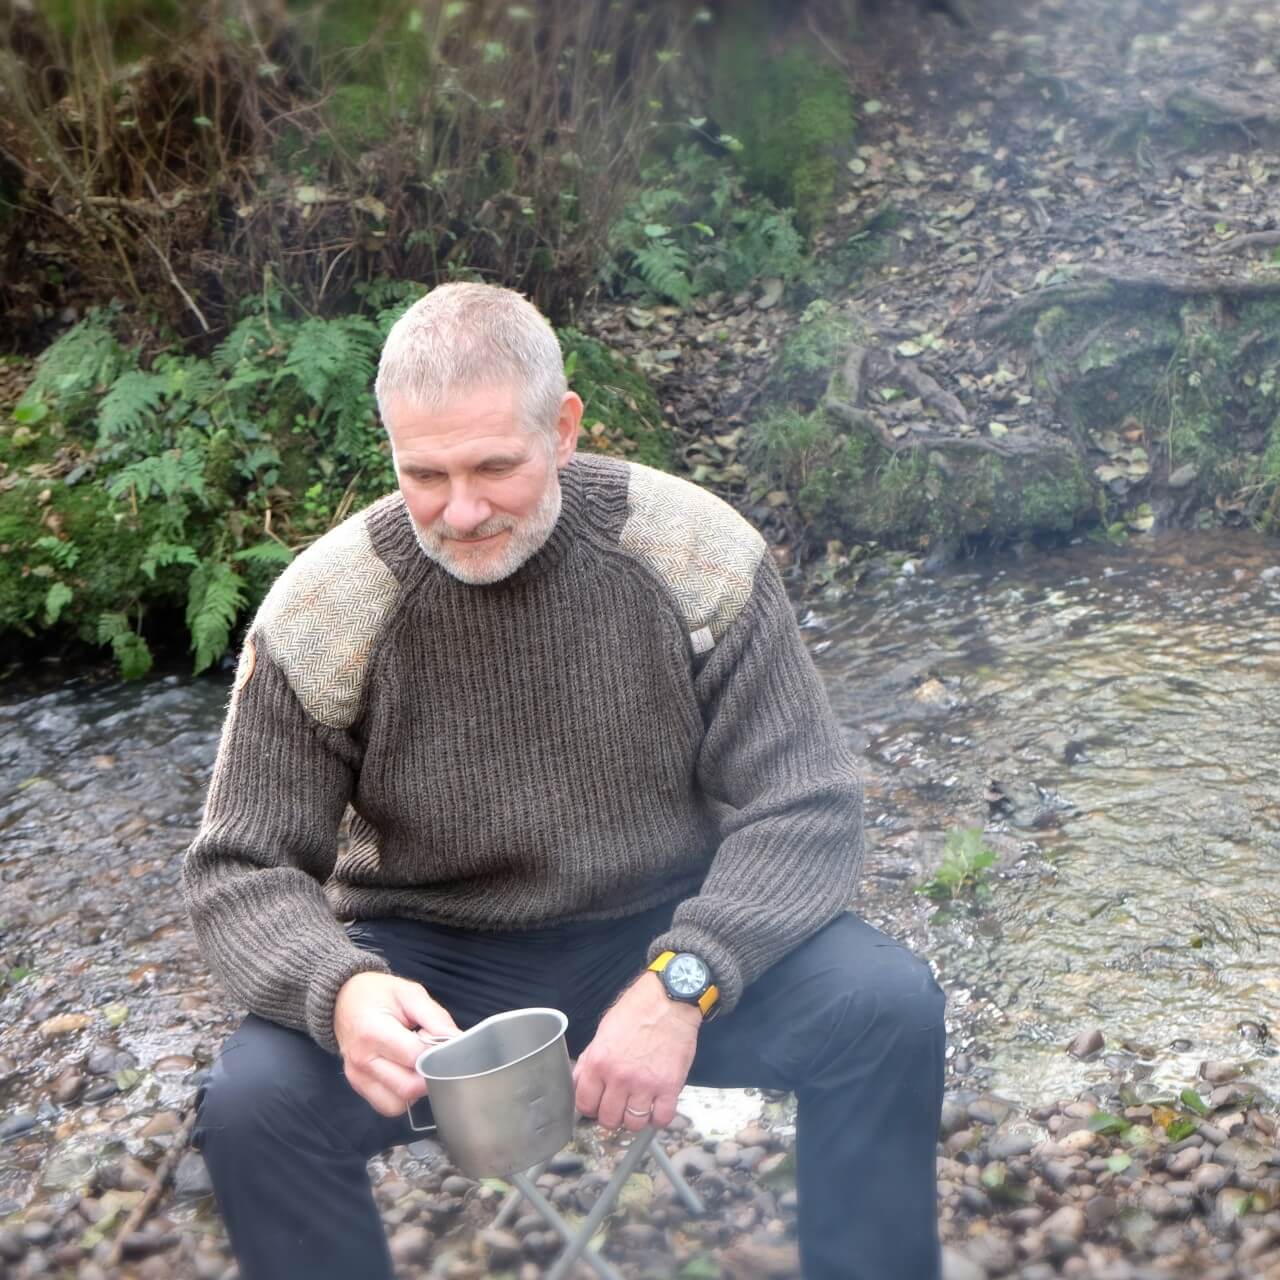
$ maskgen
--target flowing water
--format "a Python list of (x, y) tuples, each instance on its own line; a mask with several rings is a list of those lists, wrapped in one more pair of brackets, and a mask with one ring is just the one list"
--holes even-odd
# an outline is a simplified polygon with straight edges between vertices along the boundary
[[(1251, 1077), (1277, 1095), (1280, 1088), (1280, 773), (1280, 551), (1246, 535), (1183, 534), (966, 563), (930, 575), (892, 576), (804, 617), (805, 631), (841, 720), (864, 757), (869, 838), (864, 912), (928, 952), (950, 993), (956, 1068), (1026, 1103), (1060, 1097), (1119, 1068), (1176, 1088), (1191, 1082), (1202, 1059), (1251, 1060)], [(159, 1087), (178, 1097), (184, 1072), (208, 1061), (229, 1025), (225, 1003), (204, 973), (183, 918), (177, 877), (182, 849), (194, 834), (225, 705), (228, 679), (168, 675), (137, 686), (51, 676), (41, 685), (12, 681), (0, 694), (0, 970), (31, 970), (20, 983), (0, 986), (0, 1119), (33, 1104), (59, 1071), (60, 1038), (32, 1034), (45, 1019), (120, 1004), (129, 1014), (111, 1038), (144, 1067), (160, 1061)], [(999, 859), (984, 906), (959, 905), (943, 923), (910, 887), (936, 870), (948, 830), (980, 826)], [(1063, 1050), (1076, 1033), (1097, 1027), (1107, 1039), (1105, 1055), (1082, 1064)], [(133, 1092), (110, 1104), (121, 1110), (155, 1104)], [(720, 1129), (711, 1103), (699, 1127)], [(17, 1166), (0, 1176), (16, 1192)]]
[[(1275, 1094), (1280, 1085), (1280, 897), (1280, 549), (1275, 542), (1226, 534), (1169, 534), (1116, 547), (1080, 544), (1056, 553), (962, 565), (931, 577), (904, 577), (847, 607), (807, 619), (838, 716), (866, 752), (871, 879), (930, 874), (939, 863), (944, 832), (988, 823), (989, 842), (1000, 854), (985, 905), (958, 908), (930, 929), (929, 949), (958, 1013), (967, 1010), (988, 1084), (1027, 1103), (1065, 1096), (1118, 1068), (1165, 1088), (1189, 1085), (1205, 1059), (1251, 1061), (1251, 1077)], [(1083, 1064), (1063, 1051), (1078, 1032), (1095, 1028), (1106, 1036), (1104, 1055)]]

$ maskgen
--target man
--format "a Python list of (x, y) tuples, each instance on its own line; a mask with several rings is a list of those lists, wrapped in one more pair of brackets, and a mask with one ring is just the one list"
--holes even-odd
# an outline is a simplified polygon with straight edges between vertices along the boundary
[[(249, 1015), (224, 1048), (203, 1093), (197, 1131), (244, 1280), (389, 1276), (391, 1263), (364, 1166), (371, 1155), (412, 1138), (405, 1106), (423, 1095), (417, 1030), (445, 1034), (502, 1010), (538, 1005), (566, 1011), (578, 1107), (608, 1129), (670, 1123), (684, 1083), (795, 1089), (801, 1256), (808, 1280), (930, 1280), (938, 1274), (933, 1168), (942, 1083), (943, 997), (923, 961), (846, 911), (862, 849), (861, 790), (764, 540), (725, 504), (687, 482), (616, 460), (574, 455), (583, 403), (567, 388), (555, 331), (517, 293), (459, 283), (435, 289), (398, 321), (383, 350), (376, 388), (400, 488), (328, 532), (281, 574), (251, 625), (240, 659), (201, 829), (185, 857), (185, 894), (202, 952)], [(339, 858), (335, 832), (350, 805), (350, 842)]]

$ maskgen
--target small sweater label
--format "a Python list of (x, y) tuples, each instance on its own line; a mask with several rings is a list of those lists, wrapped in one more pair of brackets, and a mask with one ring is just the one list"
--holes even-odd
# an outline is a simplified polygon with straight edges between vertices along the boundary
[(709, 651), (714, 647), (715, 641), (710, 627), (703, 627), (690, 634), (690, 640), (694, 654), (699, 656)]

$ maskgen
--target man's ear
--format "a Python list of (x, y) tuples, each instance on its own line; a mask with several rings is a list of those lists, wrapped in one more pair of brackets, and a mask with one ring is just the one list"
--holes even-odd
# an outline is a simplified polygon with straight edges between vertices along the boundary
[(555, 464), (558, 469), (564, 467), (575, 452), (584, 406), (580, 397), (574, 391), (567, 391), (562, 400), (559, 416), (556, 425), (556, 437)]

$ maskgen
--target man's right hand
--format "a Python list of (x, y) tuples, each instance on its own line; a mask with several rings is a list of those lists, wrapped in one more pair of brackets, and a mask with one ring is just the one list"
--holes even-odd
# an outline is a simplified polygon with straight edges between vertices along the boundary
[(420, 1028), (431, 1035), (455, 1035), (459, 1031), (450, 1015), (430, 997), (423, 985), (381, 972), (362, 972), (347, 980), (340, 989), (334, 1006), (334, 1032), (343, 1058), (345, 1074), (351, 1086), (383, 1116), (401, 1115), (408, 1104), (426, 1094), (426, 1084), (413, 1067), (424, 1046), (415, 1029)]

